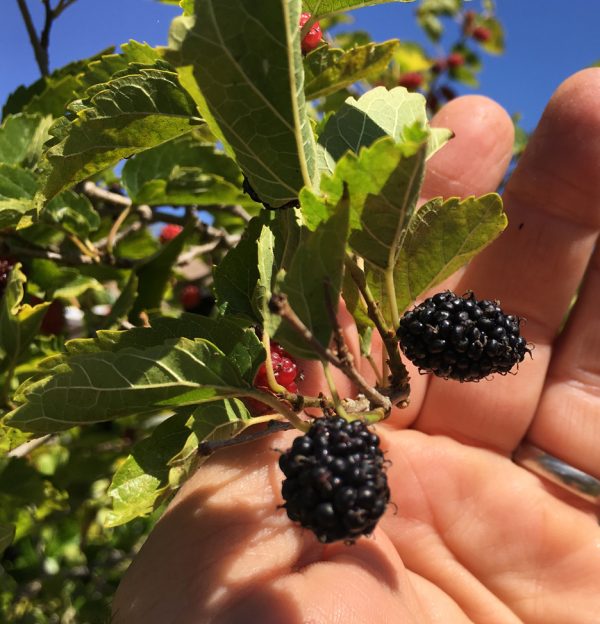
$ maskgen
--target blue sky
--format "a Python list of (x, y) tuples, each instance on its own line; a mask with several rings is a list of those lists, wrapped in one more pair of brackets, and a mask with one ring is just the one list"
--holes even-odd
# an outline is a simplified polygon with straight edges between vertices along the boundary
[[(600, 21), (600, 0), (497, 0), (497, 13), (505, 28), (507, 48), (504, 55), (496, 57), (485, 54), (479, 89), (463, 89), (463, 93), (478, 92), (496, 99), (511, 113), (521, 112), (525, 129), (534, 127), (549, 97), (560, 82), (574, 72), (600, 60), (600, 39), (598, 28)], [(131, 38), (156, 45), (165, 43), (170, 20), (179, 13), (179, 8), (160, 4), (153, 0), (79, 0), (56, 21), (52, 34), (50, 53), (51, 67), (56, 68), (70, 61), (89, 56), (111, 45), (124, 42)], [(32, 83), (39, 75), (18, 8), (16, 0), (4, 0), (0, 25), (0, 103), (19, 85)], [(414, 19), (415, 4), (393, 3), (354, 11), (355, 27), (370, 31), (374, 40), (381, 41), (392, 38), (421, 42), (428, 45)], [(40, 0), (27, 0), (39, 25), (42, 18), (42, 4)]]

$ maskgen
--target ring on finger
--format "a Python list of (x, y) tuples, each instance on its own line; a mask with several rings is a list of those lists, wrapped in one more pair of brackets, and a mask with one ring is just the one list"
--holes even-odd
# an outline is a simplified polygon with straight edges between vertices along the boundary
[(513, 460), (516, 464), (553, 483), (575, 495), (593, 504), (600, 505), (600, 480), (589, 474), (572, 466), (560, 459), (527, 442), (522, 442), (513, 454)]

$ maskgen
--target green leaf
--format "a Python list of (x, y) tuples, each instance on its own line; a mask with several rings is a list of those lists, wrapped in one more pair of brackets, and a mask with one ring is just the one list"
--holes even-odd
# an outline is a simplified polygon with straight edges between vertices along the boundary
[(192, 132), (141, 153), (128, 160), (123, 169), (122, 180), (128, 194), (135, 203), (153, 205), (199, 205), (253, 203), (241, 192), (242, 176), (236, 164), (226, 155), (215, 150), (214, 144), (207, 142)]
[(236, 314), (240, 314), (257, 321), (261, 320), (254, 307), (254, 291), (259, 278), (257, 241), (263, 227), (263, 219), (256, 217), (249, 222), (242, 238), (235, 248), (231, 249), (214, 270), (214, 288), (217, 299), (220, 305), (227, 304), (227, 311)]
[(174, 265), (182, 251), (186, 241), (193, 233), (195, 228), (195, 223), (190, 220), (176, 237), (164, 245), (147, 261), (135, 269), (138, 280), (138, 287), (137, 296), (130, 313), (130, 318), (137, 319), (142, 311), (160, 308)]
[(112, 527), (123, 524), (137, 517), (144, 516), (152, 512), (168, 490), (169, 461), (180, 452), (191, 433), (191, 429), (185, 425), (190, 415), (186, 412), (169, 417), (155, 428), (149, 437), (136, 444), (132, 452), (120, 466), (114, 476), (108, 492), (112, 499), (112, 510), (106, 518), (105, 526)]
[[(94, 349), (102, 351), (115, 351), (127, 348), (144, 348), (161, 345), (167, 340), (183, 337), (193, 340), (199, 338), (206, 339), (224, 353), (246, 381), (251, 383), (258, 367), (264, 360), (265, 354), (262, 344), (252, 326), (239, 322), (232, 317), (211, 318), (193, 314), (184, 313), (178, 318), (163, 317), (153, 318), (151, 328), (142, 327), (124, 331), (99, 331), (94, 341)], [(79, 348), (83, 342), (90, 344), (89, 340), (69, 342), (67, 346), (70, 352), (77, 353), (72, 349)]]
[(331, 183), (324, 179), (324, 188), (340, 193), (341, 180), (349, 186), (351, 203), (351, 231), (349, 241), (353, 250), (365, 259), (371, 278), (370, 285), (385, 317), (392, 327), (398, 318), (395, 294), (393, 290), (393, 273), (409, 220), (416, 206), (424, 174), (425, 154), (427, 134), (420, 130), (415, 135), (415, 141), (402, 144), (394, 143), (391, 138), (380, 139), (369, 148), (364, 148), (358, 157), (350, 153), (340, 160), (336, 168), (335, 176)]
[(0, 419), (0, 456), (4, 455), (26, 442), (31, 438), (31, 434), (6, 426)]
[(29, 276), (31, 281), (38, 285), (40, 289), (44, 291), (47, 299), (61, 298), (66, 300), (78, 297), (88, 290), (91, 289), (100, 291), (104, 289), (101, 283), (96, 279), (81, 273), (80, 271), (74, 268), (61, 267), (49, 260), (35, 259), (30, 262), (30, 269)]
[(309, 12), (314, 16), (318, 18), (340, 12), (391, 2), (412, 2), (415, 0), (302, 0), (302, 9)]
[(87, 197), (69, 190), (70, 191), (64, 191), (52, 199), (45, 208), (42, 214), (43, 220), (48, 223), (61, 226), (66, 231), (80, 238), (85, 239), (94, 231), (98, 229), (100, 225), (100, 217)]
[(16, 227), (24, 216), (35, 209), (33, 199), (37, 189), (37, 180), (33, 173), (28, 170), (16, 166), (5, 164), (0, 164), (0, 229)]
[[(319, 165), (322, 170), (333, 172), (336, 162), (349, 150), (357, 154), (362, 147), (367, 147), (381, 137), (390, 136), (398, 143), (410, 140), (410, 128), (416, 125), (427, 126), (428, 122), (425, 105), (425, 99), (421, 94), (408, 92), (404, 87), (397, 87), (389, 91), (383, 87), (378, 87), (369, 91), (357, 100), (352, 97), (348, 98), (338, 112), (330, 117), (318, 140), (320, 150)], [(452, 136), (452, 131), (441, 128), (431, 128), (426, 157), (429, 157), (443, 146)]]
[(21, 265), (17, 263), (13, 268), (7, 282), (4, 294), (0, 302), (0, 370), (12, 372), (20, 358), (36, 335), (49, 303), (44, 303), (33, 306), (22, 304), (26, 279), (21, 270)]
[(352, 219), (350, 241), (350, 246), (369, 263), (382, 271), (388, 271), (394, 267), (399, 247), (409, 220), (416, 206), (424, 172), (424, 143), (419, 143), (399, 145), (386, 138), (363, 150), (358, 157), (350, 153), (340, 161), (336, 169), (335, 178), (348, 184), (351, 200)]
[(71, 104), (69, 116), (59, 120), (50, 128), (57, 141), (45, 154), (46, 179), (43, 191), (46, 198), (50, 199), (67, 187), (116, 164), (120, 160), (190, 131), (194, 124), (199, 124), (195, 104), (178, 82), (176, 74), (162, 66), (155, 68), (142, 68), (94, 87), (90, 90), (87, 98)]
[(0, 163), (30, 166), (36, 163), (42, 151), (42, 146), (48, 137), (48, 129), (52, 118), (39, 115), (18, 114), (7, 117), (0, 127)]
[(275, 208), (296, 200), (302, 186), (311, 186), (316, 174), (314, 140), (305, 108), (299, 22), (300, 14), (300, 0), (262, 0), (259, 4), (253, 0), (195, 0), (196, 20), (180, 17), (170, 35), (170, 48), (165, 51), (165, 58), (180, 68), (181, 79), (194, 98), (202, 114), (214, 133), (234, 155), (253, 188), (263, 201)]
[[(281, 290), (288, 298), (290, 306), (324, 348), (329, 345), (333, 331), (332, 318), (336, 313), (341, 289), (346, 246), (348, 240), (350, 211), (348, 194), (344, 192), (331, 216), (320, 224), (314, 232), (306, 231), (297, 248), (288, 271), (274, 290)], [(310, 346), (283, 320), (279, 316), (270, 314), (265, 324), (270, 335), (298, 356), (314, 359), (318, 357)]]
[(4, 523), (0, 523), (0, 558), (5, 550), (12, 542), (14, 538), (15, 534), (15, 526), (11, 524)]
[(133, 414), (149, 414), (161, 409), (167, 409), (241, 395), (248, 386), (233, 363), (220, 351), (206, 340), (180, 339), (146, 349), (126, 349), (115, 352), (86, 353), (68, 358), (68, 364), (63, 364), (44, 378), (29, 384), (19, 395), (25, 397), (25, 402), (7, 415), (8, 425), (27, 431), (46, 433), (64, 430), (73, 426), (93, 423)]
[(394, 275), (398, 309), (402, 310), (409, 306), (417, 297), (451, 275), (500, 235), (507, 225), (507, 219), (502, 207), (502, 201), (499, 195), (492, 193), (478, 198), (472, 197), (462, 200), (451, 198), (443, 201), (439, 198), (430, 201), (419, 209), (413, 216), (409, 224), (407, 233), (400, 250)]
[(346, 52), (342, 50), (325, 46), (321, 46), (308, 55), (305, 62), (306, 80), (305, 93), (308, 100), (326, 96), (361, 80), (384, 71), (399, 47), (399, 41), (392, 40), (380, 44), (372, 43), (362, 46), (353, 48)]
[(126, 317), (133, 306), (137, 295), (138, 283), (138, 279), (136, 274), (132, 272), (125, 286), (122, 290), (119, 296), (112, 306), (110, 312), (104, 320), (101, 327), (110, 327)]

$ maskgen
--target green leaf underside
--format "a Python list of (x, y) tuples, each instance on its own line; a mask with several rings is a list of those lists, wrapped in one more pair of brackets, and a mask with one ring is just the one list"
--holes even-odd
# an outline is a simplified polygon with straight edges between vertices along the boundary
[(115, 352), (86, 353), (69, 358), (67, 366), (61, 364), (54, 373), (27, 386), (22, 395), (27, 401), (8, 414), (8, 424), (19, 429), (40, 433), (46, 433), (64, 430), (73, 426), (98, 422), (132, 414), (148, 414), (161, 409), (175, 408), (238, 395), (247, 387), (233, 363), (220, 351), (206, 340), (181, 339), (146, 349), (127, 349)]
[(351, 202), (351, 223), (350, 246), (371, 265), (382, 271), (388, 271), (395, 266), (401, 240), (408, 222), (415, 208), (424, 173), (425, 149), (424, 143), (398, 145), (389, 138), (379, 140), (369, 148), (363, 149), (358, 157), (349, 152), (337, 165), (334, 182), (344, 181), (348, 185)]
[(325, 46), (320, 47), (308, 55), (305, 66), (306, 70), (306, 80), (305, 93), (308, 100), (327, 96), (356, 82), (382, 72), (390, 62), (398, 48), (399, 43), (396, 39), (379, 44), (371, 43), (345, 51)]
[(22, 303), (26, 278), (20, 268), (20, 264), (16, 264), (11, 272), (2, 298), (0, 302), (0, 371), (13, 370), (19, 359), (36, 336), (43, 317), (50, 303), (44, 303), (33, 306)]
[(0, 228), (14, 227), (18, 225), (23, 216), (34, 209), (34, 205), (33, 198), (37, 189), (37, 179), (31, 171), (22, 168), (15, 165), (0, 164)]
[(123, 169), (122, 180), (128, 194), (135, 203), (153, 205), (199, 205), (252, 203), (248, 196), (241, 192), (242, 177), (238, 167), (229, 157), (216, 151), (214, 145), (205, 141), (191, 132), (139, 154), (128, 160)]
[[(389, 136), (399, 143), (407, 140), (407, 130), (418, 124), (426, 128), (428, 124), (424, 97), (420, 94), (408, 92), (404, 87), (397, 87), (389, 91), (383, 87), (378, 87), (369, 91), (358, 99), (348, 98), (339, 110), (329, 118), (318, 140), (319, 169), (332, 173), (336, 162), (349, 150), (358, 153), (362, 147), (367, 147), (381, 137)], [(452, 136), (452, 131), (441, 128), (431, 128), (427, 151), (428, 158), (443, 146)]]
[(52, 119), (38, 115), (29, 115), (17, 114), (6, 118), (0, 127), (0, 163), (15, 165), (33, 165), (41, 153), (43, 143), (48, 138), (47, 131)]
[(214, 290), (220, 304), (227, 304), (228, 312), (241, 314), (252, 320), (261, 321), (260, 317), (255, 310), (253, 298), (255, 288), (259, 278), (257, 241), (262, 229), (263, 221), (259, 218), (254, 218), (248, 225), (241, 240), (236, 247), (229, 251), (223, 259), (216, 267), (214, 273)]
[(11, 544), (15, 534), (15, 526), (11, 524), (0, 522), (0, 558), (7, 547)]
[(59, 225), (67, 231), (76, 236), (84, 239), (88, 237), (90, 233), (98, 229), (100, 225), (100, 217), (87, 197), (69, 190), (61, 193), (49, 202), (42, 213), (44, 221), (54, 224)]
[(190, 413), (190, 409), (185, 409), (164, 421), (152, 432), (151, 436), (136, 445), (132, 453), (119, 468), (114, 476), (109, 492), (113, 500), (113, 509), (107, 520), (107, 526), (115, 526), (126, 523), (136, 517), (147, 515), (156, 508), (173, 489), (169, 479), (173, 464), (197, 464), (198, 459), (196, 455), (198, 447), (201, 442), (212, 440), (230, 439), (246, 428), (250, 415), (242, 402), (236, 399), (226, 400), (200, 405)]
[(492, 193), (478, 198), (472, 197), (462, 200), (451, 198), (444, 201), (438, 198), (430, 201), (419, 209), (414, 215), (409, 224), (407, 233), (400, 251), (394, 275), (398, 307), (401, 310), (405, 309), (420, 295), (445, 279), (462, 266), (500, 235), (507, 225), (507, 219), (502, 207), (502, 201), (499, 195)]
[(412, 2), (415, 0), (302, 0), (302, 9), (309, 12), (316, 17), (321, 17), (339, 12), (392, 2)]
[(51, 147), (45, 154), (47, 176), (45, 181), (44, 194), (48, 200), (65, 188), (113, 165), (122, 159), (190, 131), (193, 125), (198, 123), (196, 106), (178, 82), (176, 73), (163, 69), (141, 68), (136, 72), (94, 87), (89, 98), (72, 104), (72, 110), (77, 111), (72, 121), (62, 117), (51, 129), (59, 142)]
[[(344, 192), (331, 216), (314, 232), (306, 230), (293, 256), (289, 269), (282, 280), (274, 290), (280, 290), (287, 295), (291, 307), (301, 320), (311, 331), (320, 344), (327, 348), (332, 336), (332, 315), (336, 314), (341, 287), (345, 254), (350, 221), (349, 198)], [(272, 336), (292, 351), (296, 355), (311, 359), (318, 357), (302, 337), (277, 316), (271, 314), (265, 324)]]
[(40, 259), (32, 259), (30, 266), (30, 279), (34, 282), (45, 292), (46, 298), (51, 299), (57, 298), (70, 299), (74, 297), (78, 297), (88, 290), (91, 289), (100, 291), (104, 288), (100, 282), (93, 277), (83, 274), (75, 268), (60, 267), (52, 261)]
[(181, 31), (171, 38), (171, 46), (177, 48), (166, 52), (166, 57), (179, 65), (193, 65), (193, 77), (199, 88), (195, 90), (184, 80), (185, 85), (196, 99), (201, 112), (217, 136), (223, 137), (252, 186), (264, 202), (276, 207), (295, 199), (303, 186), (311, 184), (315, 174), (315, 155), (314, 140), (304, 105), (303, 72), (298, 29), (300, 8), (298, 0), (263, 0), (259, 3), (249, 0), (196, 0), (195, 9), (197, 20), (180, 21)]
[(168, 418), (156, 427), (149, 437), (136, 444), (131, 455), (120, 465), (114, 476), (108, 492), (112, 499), (113, 508), (106, 521), (106, 526), (113, 527), (128, 522), (137, 517), (144, 516), (153, 511), (168, 486), (169, 462), (183, 447), (192, 430), (185, 425), (190, 416), (186, 409), (186, 413), (176, 414)]

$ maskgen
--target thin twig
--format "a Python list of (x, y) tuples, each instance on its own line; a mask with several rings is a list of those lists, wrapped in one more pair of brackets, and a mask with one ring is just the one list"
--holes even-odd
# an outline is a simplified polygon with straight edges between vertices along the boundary
[(129, 206), (122, 211), (114, 222), (109, 233), (107, 237), (107, 241), (106, 248), (108, 254), (113, 255), (113, 251), (116, 237), (121, 226), (127, 218), (131, 212), (132, 206)]
[(268, 423), (266, 428), (259, 431), (252, 431), (246, 434), (242, 434), (233, 438), (222, 440), (206, 441), (199, 444), (198, 449), (198, 454), (204, 456), (210, 455), (217, 450), (228, 447), (257, 440), (271, 435), (278, 432), (289, 430), (294, 428), (292, 424), (287, 421), (283, 422), (272, 419)]
[(27, 456), (31, 452), (36, 449), (44, 445), (56, 436), (49, 434), (44, 436), (30, 440), (16, 447), (8, 453), (8, 457), (15, 458), (21, 458)]
[(410, 393), (409, 374), (401, 358), (398, 346), (398, 342), (394, 331), (388, 328), (385, 320), (367, 285), (365, 274), (350, 256), (346, 256), (345, 265), (353, 280), (356, 284), (366, 304), (368, 316), (373, 322), (382, 340), (388, 356), (387, 363), (390, 369), (390, 386), (386, 393), (390, 396), (392, 403), (405, 408), (408, 404), (408, 398)]
[(0, 248), (2, 252), (18, 257), (40, 258), (53, 261), (60, 265), (76, 267), (83, 265), (96, 265), (100, 263), (106, 264), (118, 268), (133, 268), (138, 262), (124, 258), (110, 258), (104, 254), (97, 259), (95, 259), (87, 255), (74, 253), (61, 253), (50, 250), (32, 247), (24, 247), (6, 240), (0, 241)]
[(291, 308), (285, 295), (273, 295), (269, 304), (272, 312), (280, 315), (298, 333), (305, 339), (322, 359), (329, 362), (341, 370), (359, 389), (371, 402), (372, 404), (383, 408), (388, 413), (392, 405), (389, 398), (385, 396), (372, 387), (368, 383), (356, 369), (350, 359), (341, 359), (333, 353), (330, 349), (325, 347), (319, 342), (311, 331), (301, 320)]
[(25, 0), (16, 0), (24, 21), (38, 67), (42, 76), (48, 76), (49, 74), (48, 51), (42, 47), (41, 43), (34, 26), (32, 18)]

